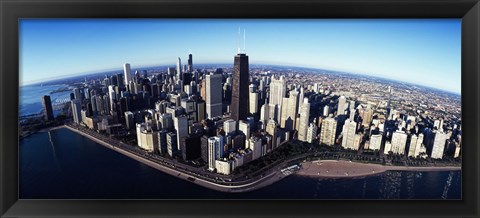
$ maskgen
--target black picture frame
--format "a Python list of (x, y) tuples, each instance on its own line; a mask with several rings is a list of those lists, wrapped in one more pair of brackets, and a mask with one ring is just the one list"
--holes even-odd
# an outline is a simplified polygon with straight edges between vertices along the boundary
[[(58, 1), (54, 0), (0, 0), (1, 31), (0, 52), (0, 141), (0, 217), (121, 217), (142, 217), (146, 216), (161, 217), (332, 217), (479, 217), (479, 191), (479, 146), (480, 128), (479, 111), (480, 19), (480, 5), (478, 0), (315, 0), (292, 1), (266, 0), (227, 1), (207, 0), (152, 1), (116, 0), (111, 1), (75, 0)], [(462, 18), (462, 79), (462, 117), (463, 133), (462, 200), (421, 200), (364, 200), (360, 201), (344, 200), (169, 200), (18, 200), (18, 101), (19, 67), (18, 18), (85, 18), (95, 18)]]

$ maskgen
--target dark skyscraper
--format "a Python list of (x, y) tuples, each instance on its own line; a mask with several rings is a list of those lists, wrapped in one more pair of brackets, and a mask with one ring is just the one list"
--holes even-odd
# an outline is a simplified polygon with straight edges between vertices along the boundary
[(193, 71), (193, 61), (192, 54), (189, 54), (188, 63), (188, 72), (192, 73)]
[(46, 95), (42, 97), (42, 100), (44, 112), (44, 116), (45, 120), (52, 120), (54, 119), (52, 107), (50, 96)]
[(249, 105), (249, 98), (248, 100), (249, 92), (249, 66), (248, 57), (245, 53), (240, 53), (235, 56), (234, 61), (234, 70), (232, 90), (231, 105), (231, 118), (236, 121), (241, 120), (246, 120), (248, 115)]
[(117, 77), (117, 82), (118, 86), (122, 88), (125, 87), (123, 76), (123, 74), (119, 73), (121, 74), (117, 74), (116, 79)]
[(112, 75), (110, 78), (110, 84), (116, 86), (118, 86), (118, 82), (117, 75)]
[(187, 73), (183, 73), (183, 84), (185, 85), (189, 85), (192, 80), (192, 73), (186, 72)]

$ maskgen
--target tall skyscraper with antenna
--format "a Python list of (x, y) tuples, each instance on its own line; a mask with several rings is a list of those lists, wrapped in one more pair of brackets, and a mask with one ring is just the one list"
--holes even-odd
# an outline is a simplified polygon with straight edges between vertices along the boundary
[[(234, 58), (234, 70), (232, 90), (231, 111), (231, 118), (236, 121), (240, 120), (244, 120), (247, 118), (249, 109), (249, 100), (247, 96), (249, 96), (249, 64), (248, 57), (245, 52), (245, 44), (243, 53), (240, 52), (240, 48), (238, 48), (238, 54)], [(244, 44), (245, 42), (245, 31), (244, 33)]]

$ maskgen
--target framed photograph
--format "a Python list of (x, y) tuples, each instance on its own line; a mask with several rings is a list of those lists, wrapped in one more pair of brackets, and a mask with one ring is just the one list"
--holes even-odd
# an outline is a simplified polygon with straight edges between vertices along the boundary
[(1, 105), (1, 217), (44, 216), (171, 216), (337, 217), (416, 216), (478, 217), (478, 196), (479, 78), (479, 1), (382, 1), (239, 2), (205, 1), (149, 1), (136, 3), (132, 1), (4, 1), (0, 4), (2, 37)]

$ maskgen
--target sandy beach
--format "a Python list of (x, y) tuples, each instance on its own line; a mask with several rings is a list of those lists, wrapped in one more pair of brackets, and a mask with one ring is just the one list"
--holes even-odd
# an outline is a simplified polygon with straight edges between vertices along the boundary
[(352, 162), (348, 161), (326, 160), (321, 160), (319, 161), (308, 162), (302, 163), (301, 169), (296, 172), (297, 175), (314, 177), (325, 178), (338, 178), (361, 177), (378, 174), (387, 171), (442, 171), (461, 170), (461, 167), (417, 167), (395, 166), (385, 166), (377, 164), (369, 164)]

